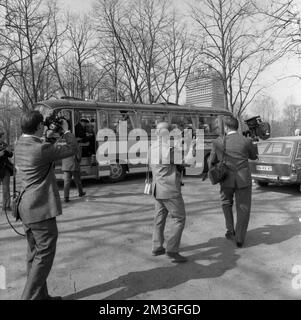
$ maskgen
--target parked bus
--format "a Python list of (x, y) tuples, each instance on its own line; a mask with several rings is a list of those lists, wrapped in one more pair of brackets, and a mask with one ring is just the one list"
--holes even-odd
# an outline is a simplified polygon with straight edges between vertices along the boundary
[[(157, 123), (161, 121), (166, 121), (171, 125), (182, 129), (189, 128), (194, 130), (199, 129), (204, 129), (204, 159), (206, 164), (211, 148), (211, 141), (223, 133), (223, 116), (232, 114), (228, 111), (223, 109), (198, 107), (185, 105), (181, 106), (173, 104), (137, 104), (121, 102), (114, 103), (87, 101), (66, 97), (59, 99), (48, 100), (40, 102), (35, 105), (35, 110), (39, 110), (45, 118), (51, 116), (63, 117), (68, 120), (71, 132), (78, 133), (79, 122), (87, 125), (88, 138), (84, 139), (79, 143), (82, 149), (81, 172), (82, 179), (98, 179), (103, 177), (107, 177), (113, 182), (121, 181), (129, 173), (146, 172), (146, 164), (140, 164), (120, 163), (118, 154), (116, 163), (98, 163), (96, 160), (96, 154), (100, 141), (97, 141), (97, 134), (98, 130), (106, 128), (112, 129), (118, 135), (118, 125), (120, 121), (127, 121), (127, 127), (128, 131), (138, 128), (144, 129), (150, 138), (151, 130), (155, 128)], [(56, 175), (59, 180), (63, 178), (60, 163), (56, 163)]]

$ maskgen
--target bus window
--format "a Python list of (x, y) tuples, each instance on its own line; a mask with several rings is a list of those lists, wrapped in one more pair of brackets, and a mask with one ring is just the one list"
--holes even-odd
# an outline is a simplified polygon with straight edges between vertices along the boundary
[(105, 111), (102, 110), (98, 112), (98, 130), (106, 128), (110, 127), (109, 126), (108, 117), (108, 113)]
[(194, 119), (195, 117), (190, 115), (184, 114), (173, 114), (171, 118), (171, 129), (178, 129), (182, 131), (185, 129), (196, 128)]
[(216, 116), (204, 115), (206, 116), (201, 115), (199, 118), (199, 129), (203, 129), (204, 131), (205, 136), (208, 135), (206, 136), (215, 135), (213, 136), (219, 135), (221, 134), (221, 130), (220, 121), (217, 115)]
[(146, 131), (149, 136), (151, 135), (151, 131), (152, 129), (156, 129), (156, 125), (160, 122), (169, 122), (169, 115), (166, 113), (158, 113), (156, 112), (152, 113), (142, 112), (140, 116), (141, 118), (141, 128)]
[(124, 110), (117, 111), (113, 110), (115, 111), (109, 111), (108, 118), (108, 128), (112, 129), (115, 133), (118, 133), (118, 126), (121, 121), (126, 121), (127, 123), (127, 130), (130, 131), (134, 129), (136, 125), (135, 124), (135, 115), (133, 112)]

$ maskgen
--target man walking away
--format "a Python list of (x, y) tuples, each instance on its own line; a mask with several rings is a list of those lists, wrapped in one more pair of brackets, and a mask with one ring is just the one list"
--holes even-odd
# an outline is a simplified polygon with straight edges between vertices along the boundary
[[(239, 125), (238, 120), (231, 116), (227, 116), (224, 121), (225, 137), (217, 139), (213, 141), (212, 149), (209, 161), (209, 167), (222, 160), (224, 145), (224, 138), (225, 140), (225, 159), (227, 170), (227, 175), (224, 181), (222, 181), (220, 190), (223, 213), (224, 213), (227, 231), (225, 235), (227, 239), (235, 239), (237, 247), (242, 247), (244, 243), (249, 222), (251, 206), (252, 186), (252, 182), (248, 159), (256, 160), (258, 155), (257, 145), (253, 144), (251, 140), (241, 135), (237, 132)], [(234, 195), (236, 204), (237, 218), (236, 227), (234, 228), (233, 210)]]
[(15, 152), (16, 164), (23, 186), (24, 192), (19, 207), (20, 216), (25, 230), (28, 245), (27, 260), (27, 279), (21, 300), (44, 300), (61, 299), (61, 297), (53, 297), (49, 296), (46, 281), (51, 269), (55, 255), (58, 233), (56, 220), (56, 216), (61, 215), (62, 211), (59, 193), (55, 176), (53, 162), (74, 155), (77, 151), (77, 146), (75, 138), (68, 130), (68, 124), (66, 120), (62, 120), (63, 135), (67, 145), (54, 144), (47, 142), (43, 143), (41, 139), (44, 129), (43, 117), (39, 111), (32, 111), (23, 115), (21, 121), (21, 126), (23, 134), (18, 141)]

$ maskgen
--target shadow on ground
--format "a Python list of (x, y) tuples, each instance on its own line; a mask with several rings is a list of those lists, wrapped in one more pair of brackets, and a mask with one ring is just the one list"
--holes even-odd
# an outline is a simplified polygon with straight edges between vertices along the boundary
[[(237, 249), (232, 242), (221, 237), (211, 239), (205, 243), (185, 247), (180, 251), (185, 252), (196, 250), (200, 251), (189, 256), (189, 262), (182, 264), (155, 268), (145, 271), (131, 272), (114, 280), (85, 289), (74, 294), (69, 295), (64, 298), (68, 300), (88, 298), (94, 295), (105, 293), (107, 290), (120, 289), (118, 291), (106, 297), (105, 299), (129, 299), (141, 294), (162, 289), (170, 289), (187, 282), (191, 280), (207, 278), (216, 278), (221, 276), (228, 271), (236, 267), (239, 256), (239, 251), (245, 249)], [(287, 225), (268, 225), (248, 231), (246, 248), (257, 246), (263, 244), (272, 245), (281, 243), (301, 234), (300, 224), (291, 224)]]
[[(235, 251), (234, 246), (228, 243), (221, 237), (209, 240), (206, 244), (201, 245), (205, 252), (201, 252), (189, 256), (190, 261), (188, 263), (155, 268), (149, 270), (136, 272), (131, 272), (126, 275), (121, 276), (116, 279), (103, 284), (97, 285), (67, 296), (63, 299), (70, 300), (88, 298), (93, 295), (100, 294), (109, 290), (121, 288), (117, 292), (105, 298), (110, 300), (119, 299), (123, 300), (128, 299), (140, 294), (161, 289), (169, 289), (184, 283), (190, 280), (195, 279), (219, 277), (229, 270), (235, 267), (239, 256)], [(209, 260), (213, 262), (208, 265), (203, 265), (197, 260)]]

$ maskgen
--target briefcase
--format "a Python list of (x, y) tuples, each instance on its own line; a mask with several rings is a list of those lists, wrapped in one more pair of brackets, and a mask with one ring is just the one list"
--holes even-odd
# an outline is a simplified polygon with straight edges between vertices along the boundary
[(214, 185), (220, 183), (227, 177), (227, 169), (224, 163), (222, 162), (220, 162), (218, 163), (209, 169), (208, 176), (213, 186)]
[(213, 186), (219, 183), (220, 183), (226, 179), (227, 175), (227, 168), (225, 163), (226, 147), (226, 137), (224, 137), (223, 140), (223, 150), (222, 157), (221, 161), (217, 163), (210, 168), (208, 172), (208, 176)]

